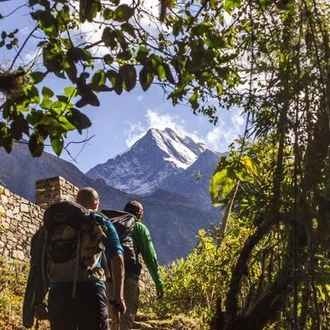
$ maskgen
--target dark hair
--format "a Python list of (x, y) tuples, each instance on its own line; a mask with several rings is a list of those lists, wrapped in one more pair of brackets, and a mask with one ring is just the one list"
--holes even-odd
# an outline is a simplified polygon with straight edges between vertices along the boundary
[(138, 218), (139, 219), (142, 217), (143, 213), (143, 207), (141, 203), (137, 201), (133, 200), (135, 201), (130, 201), (125, 205), (124, 210), (124, 211), (132, 214)]

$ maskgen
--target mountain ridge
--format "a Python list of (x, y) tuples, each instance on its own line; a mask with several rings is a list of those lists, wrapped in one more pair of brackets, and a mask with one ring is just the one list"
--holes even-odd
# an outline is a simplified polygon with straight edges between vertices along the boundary
[[(210, 205), (210, 199), (208, 195), (208, 180), (215, 167), (218, 155), (195, 143), (189, 145), (196, 149), (191, 154), (199, 154), (195, 161), (184, 169), (170, 166), (168, 161), (158, 158), (158, 163), (150, 168), (159, 175), (163, 169), (166, 175), (165, 179), (148, 194), (141, 195), (126, 192), (111, 186), (102, 178), (93, 179), (81, 172), (75, 165), (50, 154), (45, 151), (40, 158), (33, 158), (30, 154), (27, 144), (16, 143), (10, 155), (0, 147), (0, 179), (3, 185), (13, 192), (33, 202), (35, 198), (35, 184), (36, 180), (57, 176), (61, 176), (79, 188), (89, 185), (98, 191), (100, 198), (100, 209), (122, 209), (128, 200), (140, 200), (144, 206), (145, 212), (145, 223), (151, 232), (160, 263), (164, 264), (185, 256), (192, 250), (196, 243), (196, 235), (199, 229), (207, 229), (211, 223), (218, 223), (220, 218), (220, 211)], [(145, 159), (139, 159), (135, 157), (144, 157), (149, 153), (136, 153), (127, 155), (132, 149), (132, 147), (121, 155), (127, 158), (135, 165), (140, 164), (137, 170), (142, 173), (147, 170), (143, 167)], [(158, 150), (151, 150), (151, 147), (158, 148), (157, 144), (150, 144), (148, 140), (137, 145), (146, 149), (153, 154), (162, 153)], [(195, 176), (199, 168), (202, 172), (201, 180), (196, 183)], [(161, 134), (172, 135), (168, 138), (173, 139), (174, 131), (167, 131)], [(191, 142), (186, 140), (186, 147)], [(208, 154), (211, 161), (207, 163)], [(170, 181), (166, 184), (166, 177)], [(183, 140), (177, 139), (177, 143)], [(150, 165), (153, 159), (151, 156)]]
[(158, 129), (150, 129), (141, 139), (134, 143), (132, 147), (125, 152), (113, 158), (108, 160), (104, 164), (99, 164), (86, 172), (86, 175), (93, 179), (102, 178), (110, 185), (125, 192), (143, 195), (149, 194), (159, 188), (168, 175), (181, 172), (186, 169), (195, 162), (202, 152), (207, 149), (204, 144), (194, 142), (190, 137), (181, 137), (171, 129), (168, 128), (162, 131)]

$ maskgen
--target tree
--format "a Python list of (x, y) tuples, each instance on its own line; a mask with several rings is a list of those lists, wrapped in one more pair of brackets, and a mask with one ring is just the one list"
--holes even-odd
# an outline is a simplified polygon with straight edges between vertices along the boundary
[[(226, 63), (236, 55), (225, 52), (230, 36), (219, 37), (218, 30), (219, 23), (212, 17), (214, 9), (209, 13), (204, 10), (214, 6), (213, 2), (201, 4), (193, 1), (183, 5), (178, 4), (167, 17), (166, 24), (160, 22), (158, 18), (147, 12), (142, 1), (133, 0), (130, 5), (114, 0), (107, 2), (82, 0), (77, 2), (38, 0), (29, 0), (26, 6), (35, 25), (25, 40), (19, 40), (19, 30), (1, 32), (0, 46), (8, 49), (8, 58), (14, 59), (2, 69), (0, 80), (0, 90), (5, 95), (1, 108), (3, 114), (0, 133), (1, 146), (10, 152), (14, 140), (19, 140), (23, 135), (29, 139), (29, 147), (33, 156), (41, 155), (45, 140), (49, 138), (55, 152), (59, 155), (62, 150), (67, 131), (76, 129), (80, 132), (91, 124), (87, 116), (79, 110), (87, 105), (99, 106), (98, 92), (114, 92), (119, 95), (132, 90), (138, 82), (145, 92), (153, 82), (160, 84), (167, 92), (174, 104), (187, 101), (191, 105), (193, 112), (206, 114), (212, 122), (216, 122), (216, 108), (209, 100), (210, 95), (214, 96), (221, 93), (224, 84), (233, 85), (238, 78)], [(63, 80), (68, 85), (61, 94), (56, 95), (49, 83), (50, 79)], [(84, 34), (79, 29), (82, 24), (98, 27), (99, 33), (94, 33), (97, 39), (92, 42), (88, 38), (91, 34)], [(158, 29), (158, 33), (154, 35), (148, 32), (140, 23), (145, 15)], [(36, 56), (30, 64), (20, 61), (21, 56), (28, 48), (34, 47)], [(169, 1), (162, 1), (160, 17), (164, 21), (166, 11), (170, 6)], [(0, 16), (4, 20), (11, 19), (10, 15), (6, 17)]]
[[(1, 109), (3, 116), (0, 125), (0, 143), (10, 152), (13, 141), (28, 136), (31, 153), (36, 157), (42, 153), (45, 139), (49, 138), (56, 153), (61, 154), (66, 133), (72, 129), (82, 130), (90, 125), (88, 118), (79, 110), (87, 105), (99, 106), (98, 92), (111, 92), (119, 94), (131, 91), (139, 83), (145, 92), (153, 82), (159, 84), (174, 104), (187, 101), (193, 113), (207, 115), (211, 123), (217, 123), (218, 109), (240, 108), (247, 117), (246, 133), (236, 156), (219, 164), (212, 186), (214, 202), (233, 205), (232, 219), (245, 220), (252, 233), (246, 240), (234, 267), (224, 307), (224, 329), (260, 329), (279, 319), (293, 329), (329, 327), (327, 300), (328, 288), (324, 279), (328, 275), (329, 218), (329, 155), (330, 131), (329, 90), (330, 86), (329, 49), (329, 3), (325, 0), (217, 0), (163, 1), (162, 22), (145, 10), (142, 0), (134, 0), (128, 5), (115, 0), (107, 2), (82, 0), (78, 3), (64, 1), (30, 0), (27, 5), (35, 25), (26, 40), (20, 42), (17, 31), (2, 31), (0, 46), (15, 50), (21, 55), (29, 41), (38, 40), (36, 60), (28, 65), (18, 62), (20, 56), (14, 56), (10, 66), (4, 67), (0, 87), (5, 96)], [(91, 43), (79, 30), (81, 24), (97, 24), (101, 34)], [(245, 142), (250, 138), (255, 138), (263, 142), (271, 152), (271, 157), (260, 166), (263, 149), (259, 144), (257, 151)], [(245, 277), (259, 265), (263, 267), (254, 280), (247, 296), (240, 297), (241, 289), (246, 286)], [(70, 83), (57, 97), (47, 82), (50, 77)], [(156, 34), (149, 33), (140, 23), (144, 14), (159, 28)], [(265, 170), (260, 180), (249, 166), (254, 163)], [(237, 191), (233, 194), (229, 188), (232, 181)], [(244, 297), (244, 306), (238, 303)]]
[(327, 284), (329, 276), (329, 162), (329, 61), (329, 27), (327, 17), (329, 13), (329, 4), (321, 1), (282, 2), (262, 1), (248, 3), (245, 10), (249, 33), (241, 33), (241, 40), (249, 47), (244, 47), (247, 60), (246, 64), (247, 90), (242, 90), (239, 97), (250, 119), (246, 134), (257, 138), (259, 142), (253, 147), (243, 140), (240, 148), (230, 158), (221, 160), (212, 182), (213, 201), (226, 205), (237, 182), (240, 183), (234, 203), (234, 218), (245, 219), (247, 225), (253, 232), (246, 240), (236, 261), (224, 306), (225, 324), (221, 329), (271, 329), (274, 324), (276, 329), (310, 329), (329, 328), (329, 288)]

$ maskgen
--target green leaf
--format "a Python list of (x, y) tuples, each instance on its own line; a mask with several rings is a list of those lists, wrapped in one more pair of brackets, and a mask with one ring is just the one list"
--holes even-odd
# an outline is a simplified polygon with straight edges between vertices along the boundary
[(129, 23), (125, 22), (127, 23), (123, 23), (121, 26), (122, 31), (126, 32), (134, 38), (136, 38), (135, 30), (134, 26)]
[[(70, 47), (67, 53), (67, 58), (74, 62), (83, 61), (85, 62), (90, 60), (91, 58), (91, 54), (85, 49), (84, 49), (77, 47)], [(70, 46), (69, 44), (68, 47)]]
[(84, 114), (78, 110), (72, 107), (71, 112), (67, 117), (68, 121), (75, 126), (80, 134), (81, 134), (83, 129), (89, 128), (92, 124), (89, 118)]
[(119, 68), (119, 74), (121, 77), (124, 85), (124, 89), (128, 91), (128, 92), (134, 88), (136, 84), (137, 76), (137, 74), (134, 66), (133, 65), (125, 64)]
[(140, 46), (139, 50), (138, 51), (136, 56), (136, 60), (141, 64), (143, 65), (148, 61), (148, 57), (150, 50), (145, 48), (146, 47)]
[(102, 36), (101, 38), (105, 45), (106, 46), (114, 49), (117, 48), (116, 32), (112, 29), (110, 27), (106, 27), (103, 31)]
[(88, 104), (92, 105), (93, 106), (99, 106), (100, 104), (100, 103), (96, 95), (91, 91), (87, 93), (83, 94), (80, 100), (76, 102), (76, 106), (79, 108), (83, 107)]
[(58, 102), (60, 102), (64, 104), (69, 105), (69, 104), (72, 105), (70, 102), (69, 98), (67, 96), (61, 95), (56, 95)]
[(222, 198), (227, 197), (234, 187), (235, 185), (235, 180), (231, 178), (230, 174), (227, 169), (222, 169), (224, 170), (218, 171), (212, 176), (210, 183), (210, 192), (213, 203), (218, 201)]
[(65, 96), (69, 97), (67, 98), (72, 98), (76, 96), (77, 94), (77, 89), (73, 86), (69, 86), (64, 88), (64, 92)]
[(92, 78), (92, 84), (97, 86), (104, 85), (106, 80), (106, 73), (102, 70), (97, 70), (94, 74)]
[(12, 136), (15, 140), (20, 140), (22, 137), (22, 131), (17, 120), (16, 120), (11, 123), (11, 127), (10, 129)]
[(42, 72), (35, 71), (37, 72), (32, 72), (29, 76), (31, 83), (36, 84), (40, 83), (45, 77), (46, 75), (46, 73)]
[(64, 143), (64, 141), (62, 135), (58, 136), (59, 135), (54, 136), (52, 135), (50, 136), (51, 144), (52, 148), (56, 155), (59, 157), (63, 149)]
[(105, 54), (107, 55), (104, 55), (103, 59), (105, 63), (105, 64), (110, 65), (114, 62), (114, 58), (109, 54)]
[(103, 11), (103, 16), (105, 20), (109, 20), (113, 18), (113, 10), (112, 10), (109, 8), (105, 8)]
[(52, 98), (54, 96), (54, 92), (49, 88), (45, 86), (45, 87), (42, 88), (42, 96), (45, 98)]
[(140, 72), (139, 75), (139, 79), (141, 86), (143, 90), (143, 91), (147, 91), (152, 83), (154, 78), (154, 75), (150, 70), (145, 67), (143, 67)]
[(116, 81), (118, 76), (118, 72), (117, 72), (114, 70), (108, 70), (106, 74), (108, 79), (111, 83), (113, 87), (116, 83)]
[(241, 6), (241, 4), (242, 0), (225, 0), (224, 9), (229, 13), (231, 13), (232, 10)]
[(79, 13), (80, 15), (80, 19), (82, 23), (86, 20), (89, 22), (92, 22), (95, 17), (96, 17), (98, 12), (102, 9), (101, 2), (100, 0), (80, 0), (80, 9)]
[(77, 69), (75, 64), (73, 62), (66, 61), (63, 63), (65, 67), (65, 71), (68, 77), (72, 83), (75, 83), (77, 80)]
[(166, 79), (167, 79), (169, 83), (174, 84), (175, 84), (175, 80), (174, 78), (170, 67), (167, 63), (163, 63), (163, 65), (165, 72)]
[(220, 82), (218, 82), (216, 86), (217, 96), (219, 98), (222, 96), (223, 92), (223, 84)]
[(115, 92), (119, 95), (122, 93), (123, 89), (123, 83), (121, 75), (114, 70), (108, 70), (107, 73), (107, 77), (111, 83)]
[(51, 99), (47, 98), (43, 98), (41, 104), (40, 102), (40, 107), (43, 109), (47, 109), (51, 108), (51, 107), (53, 103), (53, 101)]
[(28, 144), (30, 152), (33, 157), (39, 157), (41, 156), (44, 149), (44, 142), (42, 138), (39, 134), (37, 135), (36, 133), (32, 133), (29, 140)]
[(252, 175), (250, 176), (255, 176), (258, 174), (257, 171), (257, 166), (253, 159), (250, 157), (246, 155), (245, 155), (240, 158), (240, 162), (244, 167), (248, 174)]
[(199, 95), (198, 91), (194, 91), (194, 93), (190, 96), (189, 101), (189, 102), (194, 110), (198, 109), (199, 105), (198, 101), (199, 97)]
[(121, 94), (123, 90), (123, 84), (122, 77), (119, 75), (118, 74), (115, 85), (113, 86), (114, 90), (115, 91), (117, 95), (121, 95)]
[(122, 5), (118, 6), (115, 10), (113, 14), (113, 20), (120, 22), (128, 21), (134, 14), (134, 9), (125, 4)]
[(39, 97), (39, 93), (37, 88), (33, 85), (27, 85), (24, 89), (25, 95), (29, 98), (29, 102), (32, 103), (39, 103), (40, 98)]

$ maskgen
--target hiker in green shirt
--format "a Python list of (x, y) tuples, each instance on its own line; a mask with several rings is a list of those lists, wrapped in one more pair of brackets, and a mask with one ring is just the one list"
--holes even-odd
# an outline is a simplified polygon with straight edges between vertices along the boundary
[[(136, 219), (135, 222), (132, 236), (136, 255), (136, 262), (133, 273), (128, 275), (127, 270), (131, 268), (125, 266), (126, 270), (126, 276), (124, 284), (124, 297), (127, 309), (125, 314), (122, 315), (120, 327), (121, 330), (131, 330), (137, 313), (139, 302), (139, 279), (142, 267), (138, 260), (139, 255), (141, 255), (146, 266), (155, 284), (157, 298), (162, 298), (164, 289), (162, 280), (160, 274), (156, 251), (155, 250), (150, 233), (147, 227), (142, 223), (143, 219), (143, 208), (142, 204), (136, 201), (130, 201), (125, 206), (123, 210), (134, 215)], [(111, 326), (111, 330), (115, 330), (116, 326), (112, 321)]]

